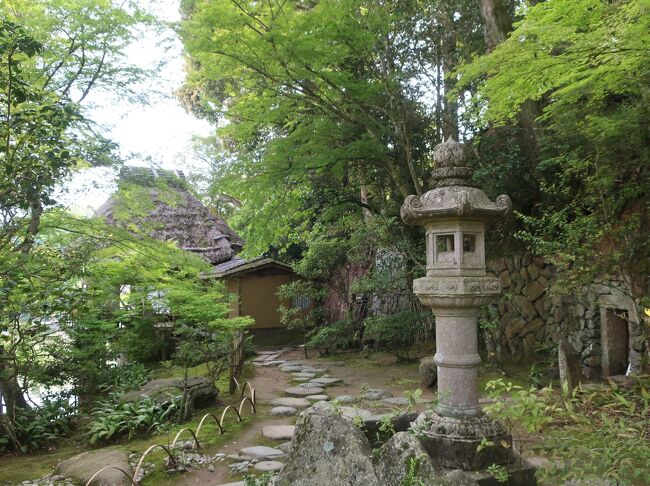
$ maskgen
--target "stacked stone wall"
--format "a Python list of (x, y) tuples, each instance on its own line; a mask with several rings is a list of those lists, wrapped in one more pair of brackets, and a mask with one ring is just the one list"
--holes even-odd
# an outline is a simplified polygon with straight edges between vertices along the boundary
[(503, 296), (497, 305), (498, 330), (496, 334), (502, 357), (519, 360), (533, 358), (541, 348), (555, 348), (562, 337), (566, 337), (579, 354), (583, 375), (588, 378), (595, 378), (601, 375), (603, 349), (601, 320), (605, 309), (623, 311), (629, 322), (629, 338), (630, 342), (629, 359), (633, 367), (639, 364), (643, 348), (642, 328), (635, 307), (624, 282), (610, 275), (604, 275), (595, 279), (593, 284), (586, 286), (578, 292), (566, 296), (552, 295), (550, 289), (559, 277), (556, 268), (542, 259), (528, 254), (515, 254), (488, 260), (486, 269), (500, 279), (503, 287)]
[(559, 299), (551, 297), (548, 290), (557, 277), (555, 267), (547, 263), (541, 258), (526, 254), (515, 254), (487, 260), (487, 270), (501, 280), (504, 295), (497, 304), (499, 322), (497, 336), (500, 340), (499, 347), (502, 355), (516, 359), (532, 358), (539, 346), (552, 342), (552, 334), (558, 323), (564, 321), (564, 307)]

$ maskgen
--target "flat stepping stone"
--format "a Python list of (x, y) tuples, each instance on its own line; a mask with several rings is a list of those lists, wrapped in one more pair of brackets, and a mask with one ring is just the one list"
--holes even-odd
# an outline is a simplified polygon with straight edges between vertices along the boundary
[(299, 382), (308, 382), (312, 379), (308, 377), (292, 377), (292, 381)]
[(383, 398), (382, 401), (383, 402), (390, 405), (405, 406), (409, 404), (409, 402), (407, 398), (403, 397), (390, 397), (386, 398)]
[(281, 470), (284, 463), (276, 461), (262, 461), (254, 464), (254, 469), (263, 472), (273, 472)]
[(359, 417), (364, 420), (368, 419), (374, 416), (371, 411), (365, 409), (361, 409), (356, 407), (351, 407), (345, 406), (341, 408), (341, 415), (347, 418), (354, 419), (355, 417)]
[(273, 440), (291, 440), (295, 429), (295, 425), (272, 425), (263, 427), (262, 432), (263, 437)]
[(336, 401), (340, 403), (354, 403), (359, 402), (357, 398), (351, 395), (343, 395), (335, 397), (335, 401)]
[(271, 361), (253, 361), (253, 364), (259, 366), (278, 366), (285, 363), (284, 361), (280, 360), (275, 360)]
[(299, 387), (290, 387), (284, 390), (285, 393), (289, 395), (300, 396), (306, 397), (307, 396), (321, 394), (324, 390), (324, 388), (309, 386), (311, 387), (303, 387), (297, 386)]
[(313, 373), (308, 373), (298, 372), (294, 372), (296, 373), (292, 373), (292, 377), (297, 378), (307, 378), (312, 379), (310, 378), (315, 378), (316, 375)]
[(386, 390), (382, 389), (367, 389), (364, 393), (360, 395), (360, 398), (364, 400), (369, 400), (373, 401), (380, 400), (387, 398), (393, 397), (392, 393)]
[(323, 386), (327, 386), (341, 383), (344, 381), (340, 378), (326, 377), (319, 377), (321, 378), (317, 378), (310, 380), (311, 383)]
[(223, 483), (215, 486), (245, 486), (245, 481), (236, 481), (238, 482)]
[(323, 373), (327, 372), (327, 369), (323, 368), (319, 368), (303, 367), (302, 369), (301, 367), (301, 372), (306, 373)]
[(296, 408), (305, 408), (310, 406), (310, 402), (304, 398), (286, 397), (277, 398), (273, 399), (270, 403), (276, 407), (281, 406)]
[(297, 409), (293, 407), (285, 406), (278, 406), (273, 408), (269, 412), (271, 416), (283, 417), (290, 416), (296, 415), (295, 414), (297, 413)]
[(314, 394), (316, 395), (311, 395), (304, 397), (308, 400), (312, 402), (327, 401), (329, 400), (329, 396), (325, 394)]
[(239, 451), (239, 455), (251, 459), (256, 459), (260, 460), (273, 459), (281, 457), (285, 455), (283, 451), (278, 449), (266, 446), (252, 446), (250, 447), (245, 447)]
[(299, 372), (303, 370), (303, 365), (299, 365), (289, 364), (285, 363), (279, 367), (280, 370), (284, 372)]

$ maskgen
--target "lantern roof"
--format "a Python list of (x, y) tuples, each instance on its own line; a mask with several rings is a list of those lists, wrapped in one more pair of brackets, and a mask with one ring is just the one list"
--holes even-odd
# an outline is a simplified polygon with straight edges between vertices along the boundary
[(465, 156), (464, 145), (450, 137), (444, 142), (437, 145), (434, 149), (435, 168), (432, 172), (434, 183), (434, 188), (420, 196), (414, 195), (408, 196), (401, 208), (401, 217), (407, 224), (420, 225), (435, 221), (450, 220), (474, 220), (490, 222), (500, 219), (508, 213), (511, 207), (511, 199), (506, 195), (500, 195), (493, 203), (482, 190), (474, 185), (471, 181), (473, 169), (467, 165)]

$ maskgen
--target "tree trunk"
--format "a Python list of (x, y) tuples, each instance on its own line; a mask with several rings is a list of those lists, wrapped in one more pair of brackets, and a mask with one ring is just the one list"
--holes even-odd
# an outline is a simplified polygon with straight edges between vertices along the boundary
[[(497, 45), (506, 40), (508, 34), (512, 29), (512, 22), (508, 6), (505, 0), (477, 0), (483, 22), (484, 36), (488, 53), (495, 49)], [(541, 111), (539, 104), (533, 101), (527, 101), (522, 104), (518, 118), (518, 124), (520, 128), (519, 143), (522, 152), (532, 168), (536, 166), (538, 155), (538, 139), (535, 122)]]
[(505, 40), (507, 35), (512, 29), (512, 24), (508, 10), (508, 8), (503, 0), (478, 0), (481, 16), (483, 20), (483, 28), (485, 41), (487, 45), (487, 53), (491, 52), (496, 46)]
[(452, 72), (456, 69), (458, 60), (456, 49), (456, 29), (454, 19), (454, 9), (447, 2), (442, 2), (439, 21), (443, 30), (441, 41), (441, 52), (443, 76), (443, 83), (445, 98), (442, 129), (443, 139), (452, 137), (457, 141), (459, 137), (458, 116), (458, 101), (455, 99), (450, 99), (449, 95), (456, 85), (456, 79)]

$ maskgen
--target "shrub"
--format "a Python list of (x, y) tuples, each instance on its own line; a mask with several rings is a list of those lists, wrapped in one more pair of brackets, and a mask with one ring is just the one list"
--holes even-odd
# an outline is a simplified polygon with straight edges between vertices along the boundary
[[(77, 409), (64, 398), (46, 399), (41, 407), (30, 409), (18, 408), (15, 422), (16, 430), (16, 435), (22, 446), (23, 452), (37, 450), (56, 442), (70, 435), (74, 428), (74, 422), (77, 416)], [(10, 444), (8, 438), (0, 433), (0, 451), (8, 449)]]
[(122, 393), (137, 389), (153, 379), (156, 376), (154, 371), (146, 368), (144, 364), (140, 363), (127, 363), (127, 364), (110, 368), (109, 375), (106, 383), (102, 386), (103, 391), (115, 393)]
[(89, 426), (87, 437), (90, 443), (105, 442), (125, 436), (130, 438), (139, 433), (153, 433), (163, 427), (165, 423), (178, 420), (181, 408), (182, 396), (175, 397), (169, 402), (163, 405), (148, 397), (136, 402), (125, 402), (118, 400), (101, 402), (92, 412), (93, 420)]
[(647, 459), (650, 455), (650, 443), (647, 435), (650, 428), (650, 380), (646, 376), (627, 388), (620, 388), (614, 384), (585, 388), (577, 388), (570, 393), (565, 387), (560, 393), (548, 387), (538, 391), (533, 388), (526, 389), (498, 380), (488, 383), (486, 389), (489, 395), (496, 402), (484, 408), (488, 414), (504, 422), (513, 433), (519, 427), (525, 427), (529, 433), (541, 433), (539, 442), (532, 447), (551, 460), (552, 467), (538, 470), (541, 476), (566, 481), (595, 479), (618, 484), (650, 484), (650, 471), (647, 466)]
[(419, 335), (424, 326), (424, 317), (421, 313), (409, 311), (403, 311), (395, 314), (387, 315), (378, 315), (365, 319), (366, 327), (364, 339), (367, 340), (371, 339), (397, 356), (398, 361), (405, 361), (411, 359), (410, 353), (410, 349), (417, 341)]

